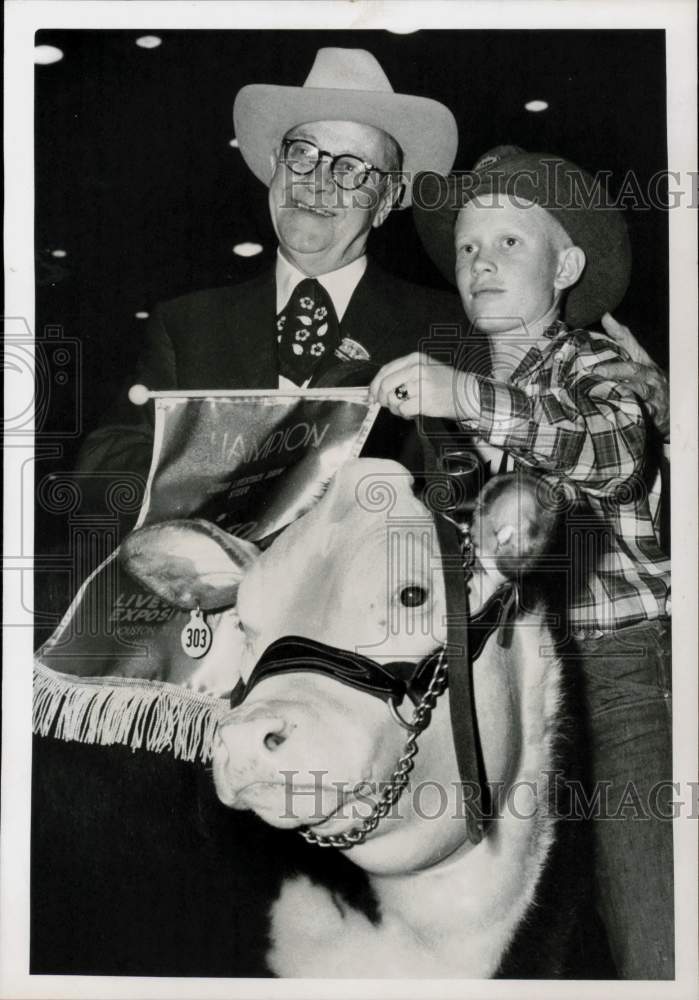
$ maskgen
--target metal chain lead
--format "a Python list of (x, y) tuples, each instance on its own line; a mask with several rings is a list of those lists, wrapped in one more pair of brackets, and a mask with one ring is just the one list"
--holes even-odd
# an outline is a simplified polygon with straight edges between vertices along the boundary
[(356, 828), (349, 832), (337, 835), (327, 835), (315, 834), (311, 829), (300, 829), (300, 834), (309, 843), (321, 847), (330, 847), (345, 849), (353, 847), (364, 842), (366, 838), (378, 825), (381, 819), (386, 816), (393, 804), (398, 801), (408, 783), (408, 777), (414, 766), (414, 759), (419, 749), (417, 743), (418, 736), (427, 728), (431, 719), (431, 714), (439, 697), (446, 688), (448, 666), (445, 648), (442, 648), (439, 658), (429, 685), (423, 697), (415, 708), (411, 725), (415, 727), (406, 742), (404, 750), (386, 787), (367, 818)]

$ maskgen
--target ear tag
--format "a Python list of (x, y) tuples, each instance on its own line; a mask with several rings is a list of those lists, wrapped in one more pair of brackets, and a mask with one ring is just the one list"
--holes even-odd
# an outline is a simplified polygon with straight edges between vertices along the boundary
[(212, 641), (212, 632), (198, 604), (190, 613), (190, 619), (183, 629), (181, 635), (181, 645), (185, 654), (191, 658), (196, 659), (200, 658), (208, 652)]

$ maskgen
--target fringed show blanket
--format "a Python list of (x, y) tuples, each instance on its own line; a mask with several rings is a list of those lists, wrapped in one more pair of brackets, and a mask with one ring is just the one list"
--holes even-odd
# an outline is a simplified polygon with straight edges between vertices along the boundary
[[(233, 534), (262, 544), (307, 511), (320, 498), (334, 472), (346, 461), (358, 455), (374, 422), (377, 407), (368, 403), (366, 389), (210, 393), (156, 393), (153, 459), (137, 528), (178, 519), (202, 518)], [(33, 726), (35, 733), (102, 745), (120, 744), (159, 752), (168, 751), (185, 760), (209, 760), (216, 720), (228, 709), (227, 692), (194, 690), (191, 679), (202, 662), (185, 654), (179, 639), (190, 615), (142, 589), (121, 567), (117, 549), (84, 581), (58, 628), (35, 658)]]

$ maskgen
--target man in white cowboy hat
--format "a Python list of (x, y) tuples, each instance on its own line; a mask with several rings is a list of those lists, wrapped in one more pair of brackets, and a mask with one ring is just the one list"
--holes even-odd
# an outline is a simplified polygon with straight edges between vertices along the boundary
[(269, 209), (279, 245), (275, 266), (247, 283), (196, 293), (155, 307), (137, 367), (107, 423), (87, 438), (79, 458), (82, 471), (127, 469), (147, 473), (153, 433), (145, 411), (127, 403), (127, 386), (139, 381), (152, 389), (273, 388), (335, 380), (329, 370), (341, 365), (337, 379), (345, 384), (368, 384), (372, 375), (357, 374), (359, 360), (379, 367), (415, 348), (434, 325), (457, 327), (462, 319), (457, 297), (404, 282), (380, 269), (365, 252), (371, 231), (384, 223), (392, 208), (410, 205), (412, 176), (424, 169), (447, 173), (453, 164), (458, 142), (456, 121), (448, 108), (428, 98), (396, 93), (374, 55), (362, 49), (322, 48), (303, 86), (254, 84), (241, 88), (234, 105), (235, 132), (242, 155), (253, 173), (269, 187)]

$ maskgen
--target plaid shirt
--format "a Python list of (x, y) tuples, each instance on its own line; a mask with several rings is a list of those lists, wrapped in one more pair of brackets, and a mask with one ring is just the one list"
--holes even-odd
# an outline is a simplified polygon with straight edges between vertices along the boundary
[(570, 330), (558, 320), (543, 334), (550, 342), (543, 350), (533, 345), (506, 383), (476, 375), (480, 391), (480, 418), (462, 423), (487, 443), (502, 448), (515, 462), (546, 478), (559, 505), (564, 491), (568, 518), (571, 571), (568, 576), (570, 623), (574, 629), (606, 631), (667, 615), (666, 602), (670, 588), (670, 562), (660, 549), (656, 524), (659, 501), (659, 471), (651, 469), (646, 450), (645, 421), (637, 398), (622, 395), (617, 383), (594, 375), (596, 364), (625, 357), (619, 347), (603, 334), (582, 329)]

